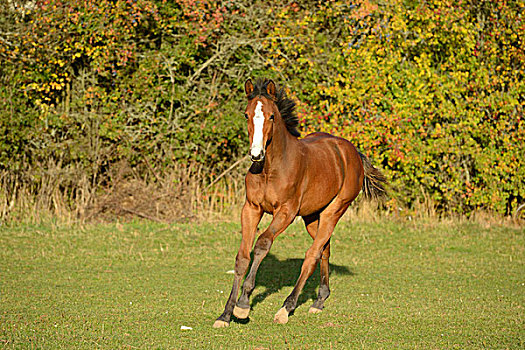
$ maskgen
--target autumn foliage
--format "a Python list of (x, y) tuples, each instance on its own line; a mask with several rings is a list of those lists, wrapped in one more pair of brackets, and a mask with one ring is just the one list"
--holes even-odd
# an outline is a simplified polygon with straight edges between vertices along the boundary
[(204, 187), (247, 152), (242, 85), (248, 77), (268, 76), (285, 86), (297, 101), (303, 134), (323, 130), (349, 139), (383, 169), (392, 184), (388, 208), (411, 208), (423, 202), (442, 213), (468, 214), (479, 208), (510, 215), (525, 199), (525, 51), (525, 4), (521, 1), (374, 1), (370, 0), (282, 2), (185, 0), (9, 1), (3, 5), (0, 27), (0, 167), (10, 175), (2, 182), (4, 201), (9, 202), (19, 183), (37, 183), (41, 172), (58, 163), (68, 176), (68, 182), (59, 189), (74, 204), (80, 180), (89, 182), (93, 193), (101, 190), (118, 163), (127, 162), (138, 177), (152, 171), (157, 174), (174, 165), (199, 164), (203, 169), (199, 179)]

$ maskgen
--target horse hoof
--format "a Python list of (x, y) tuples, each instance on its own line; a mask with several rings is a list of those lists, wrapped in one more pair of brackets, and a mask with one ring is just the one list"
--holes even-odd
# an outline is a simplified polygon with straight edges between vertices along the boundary
[(309, 313), (313, 314), (317, 314), (322, 312), (322, 309), (319, 309), (314, 307), (310, 307), (309, 312)]
[(247, 319), (250, 312), (250, 308), (244, 309), (237, 306), (235, 306), (233, 312), (233, 314), (236, 318), (241, 319)]
[(213, 325), (213, 328), (222, 328), (227, 327), (229, 326), (229, 322), (227, 322), (220, 320), (216, 320)]
[(287, 312), (285, 307), (283, 307), (277, 312), (274, 318), (274, 322), (277, 323), (282, 324), (286, 324), (288, 321), (288, 312)]

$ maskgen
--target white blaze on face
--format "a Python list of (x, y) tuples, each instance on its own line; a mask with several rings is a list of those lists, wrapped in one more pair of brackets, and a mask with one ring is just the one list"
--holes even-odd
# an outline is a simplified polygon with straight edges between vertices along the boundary
[(250, 152), (252, 157), (258, 157), (263, 151), (263, 130), (264, 122), (265, 118), (262, 109), (263, 105), (261, 101), (258, 101), (255, 110), (254, 119), (253, 117), (254, 131), (253, 138)]

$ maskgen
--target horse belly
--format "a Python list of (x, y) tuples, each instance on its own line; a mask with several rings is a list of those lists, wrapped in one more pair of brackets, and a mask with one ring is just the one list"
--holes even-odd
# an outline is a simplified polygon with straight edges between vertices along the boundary
[(351, 154), (355, 150), (348, 141), (334, 137), (330, 135), (321, 133), (305, 139), (306, 161), (307, 166), (306, 171), (306, 178), (299, 215), (304, 216), (319, 212), (329, 204), (335, 197), (339, 195), (349, 176), (348, 161)]
[(309, 184), (303, 194), (302, 200), (299, 212), (299, 216), (306, 216), (318, 212), (328, 205), (337, 195), (341, 188), (343, 180), (342, 175), (336, 176), (340, 174), (332, 174), (325, 172), (316, 174), (314, 181), (309, 181)]

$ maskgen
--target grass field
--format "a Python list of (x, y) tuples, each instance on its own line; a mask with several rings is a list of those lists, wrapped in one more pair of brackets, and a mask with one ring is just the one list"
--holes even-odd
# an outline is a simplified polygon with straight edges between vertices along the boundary
[[(72, 227), (36, 226), (0, 227), (0, 348), (82, 348), (133, 349), (170, 348), (327, 349), (331, 348), (444, 349), (525, 349), (525, 230), (500, 226), (487, 228), (473, 223), (402, 223), (389, 221), (374, 223), (340, 223), (332, 239), (331, 278), (331, 295), (322, 314), (308, 315), (308, 308), (316, 294), (319, 278), (318, 270), (309, 280), (295, 313), (286, 325), (273, 324), (273, 317), (292, 288), (298, 275), (304, 254), (311, 241), (301, 222), (294, 224), (278, 238), (260, 269), (252, 299), (252, 310), (249, 322), (232, 322), (227, 329), (212, 329), (212, 323), (221, 313), (231, 287), (234, 259), (240, 239), (240, 225), (236, 223), (192, 224), (155, 224), (142, 222)], [(192, 327), (182, 331), (181, 326)]]

